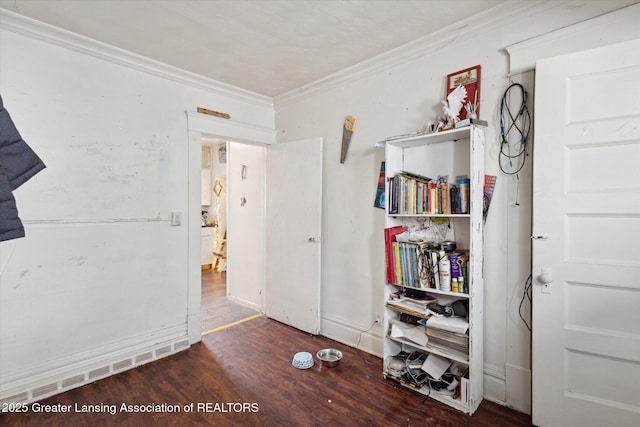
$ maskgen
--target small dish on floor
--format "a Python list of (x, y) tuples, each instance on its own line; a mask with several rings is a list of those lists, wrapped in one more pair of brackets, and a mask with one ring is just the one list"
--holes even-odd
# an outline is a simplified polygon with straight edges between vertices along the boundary
[(292, 363), (293, 366), (299, 369), (306, 369), (311, 368), (314, 364), (313, 356), (307, 352), (297, 352), (294, 356)]
[(330, 367), (334, 367), (338, 365), (340, 361), (343, 356), (342, 352), (336, 349), (329, 348), (318, 351), (317, 356), (323, 366)]

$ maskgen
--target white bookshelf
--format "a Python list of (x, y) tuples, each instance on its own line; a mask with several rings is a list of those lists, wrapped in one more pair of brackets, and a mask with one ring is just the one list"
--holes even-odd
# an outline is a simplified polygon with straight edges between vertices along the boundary
[[(388, 283), (385, 276), (384, 307), (384, 357), (394, 356), (402, 351), (410, 353), (416, 351), (427, 354), (432, 353), (446, 358), (457, 366), (468, 371), (468, 402), (456, 393), (452, 396), (437, 393), (426, 385), (415, 385), (384, 371), (385, 378), (397, 381), (420, 394), (433, 398), (466, 413), (473, 414), (483, 399), (483, 218), (484, 156), (484, 132), (482, 127), (473, 126), (431, 134), (418, 134), (387, 138), (386, 143), (386, 160), (385, 171), (387, 180), (386, 205), (386, 227), (404, 226), (412, 230), (423, 228), (435, 218), (441, 227), (433, 226), (438, 230), (447, 229), (447, 240), (456, 240), (457, 249), (468, 250), (467, 277), (468, 292), (455, 292), (423, 287), (416, 288), (441, 301), (461, 300), (468, 301), (469, 343), (469, 354), (450, 353), (441, 347), (437, 348), (427, 343), (424, 347), (401, 337), (391, 337), (388, 333), (391, 322), (396, 322), (402, 310), (385, 305), (391, 295), (408, 288)], [(389, 214), (390, 197), (389, 178), (402, 171), (422, 175), (435, 179), (439, 176), (449, 176), (449, 182), (455, 182), (455, 177), (466, 176), (470, 179), (469, 194), (469, 214)], [(444, 237), (436, 232), (432, 240)]]

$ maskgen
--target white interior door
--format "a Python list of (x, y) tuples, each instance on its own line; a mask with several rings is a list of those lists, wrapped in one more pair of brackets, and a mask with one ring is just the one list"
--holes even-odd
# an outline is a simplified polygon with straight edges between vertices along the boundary
[(533, 423), (540, 426), (640, 426), (640, 40), (620, 44), (539, 61), (536, 68), (533, 236), (533, 266), (532, 407)]
[(318, 334), (320, 327), (320, 254), (322, 183), (322, 138), (274, 144), (267, 148), (267, 213), (265, 313), (268, 317), (312, 334)]

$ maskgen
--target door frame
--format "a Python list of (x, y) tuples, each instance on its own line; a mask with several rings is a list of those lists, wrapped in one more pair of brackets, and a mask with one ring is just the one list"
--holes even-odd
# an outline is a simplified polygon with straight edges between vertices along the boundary
[(186, 111), (188, 136), (188, 172), (187, 213), (183, 217), (187, 232), (187, 330), (190, 345), (202, 341), (201, 288), (201, 258), (200, 254), (201, 234), (201, 178), (200, 173), (202, 158), (202, 137), (208, 137), (241, 143), (257, 145), (271, 145), (276, 143), (276, 133), (275, 129), (266, 128), (201, 114), (193, 111)]

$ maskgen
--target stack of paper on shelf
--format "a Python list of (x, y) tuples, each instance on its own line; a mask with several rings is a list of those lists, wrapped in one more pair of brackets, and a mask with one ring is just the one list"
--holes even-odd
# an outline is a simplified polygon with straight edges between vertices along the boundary
[(431, 316), (427, 322), (426, 333), (428, 337), (430, 346), (441, 351), (464, 359), (468, 359), (469, 347), (469, 338), (466, 332), (468, 329), (468, 323), (464, 318), (458, 317)]
[(435, 302), (435, 299), (429, 299), (421, 300), (410, 298), (405, 297), (397, 299), (391, 299), (387, 302), (387, 306), (412, 315), (420, 317), (426, 317), (431, 314), (427, 307), (428, 305)]
[(393, 319), (390, 324), (389, 335), (392, 338), (404, 341), (409, 341), (424, 347), (427, 345), (428, 339), (423, 326), (416, 326), (407, 324)]
[(440, 380), (443, 374), (447, 371), (451, 364), (451, 361), (443, 357), (430, 353), (427, 357), (421, 368), (421, 369), (429, 374), (433, 379)]
[(429, 342), (431, 346), (442, 349), (451, 349), (464, 354), (468, 354), (469, 346), (469, 340), (467, 334), (459, 334), (427, 327), (426, 333), (429, 339)]
[(442, 316), (432, 316), (429, 320), (427, 325), (429, 328), (433, 328), (456, 333), (464, 334), (468, 329), (469, 325), (466, 319), (459, 317), (454, 316), (450, 317)]

